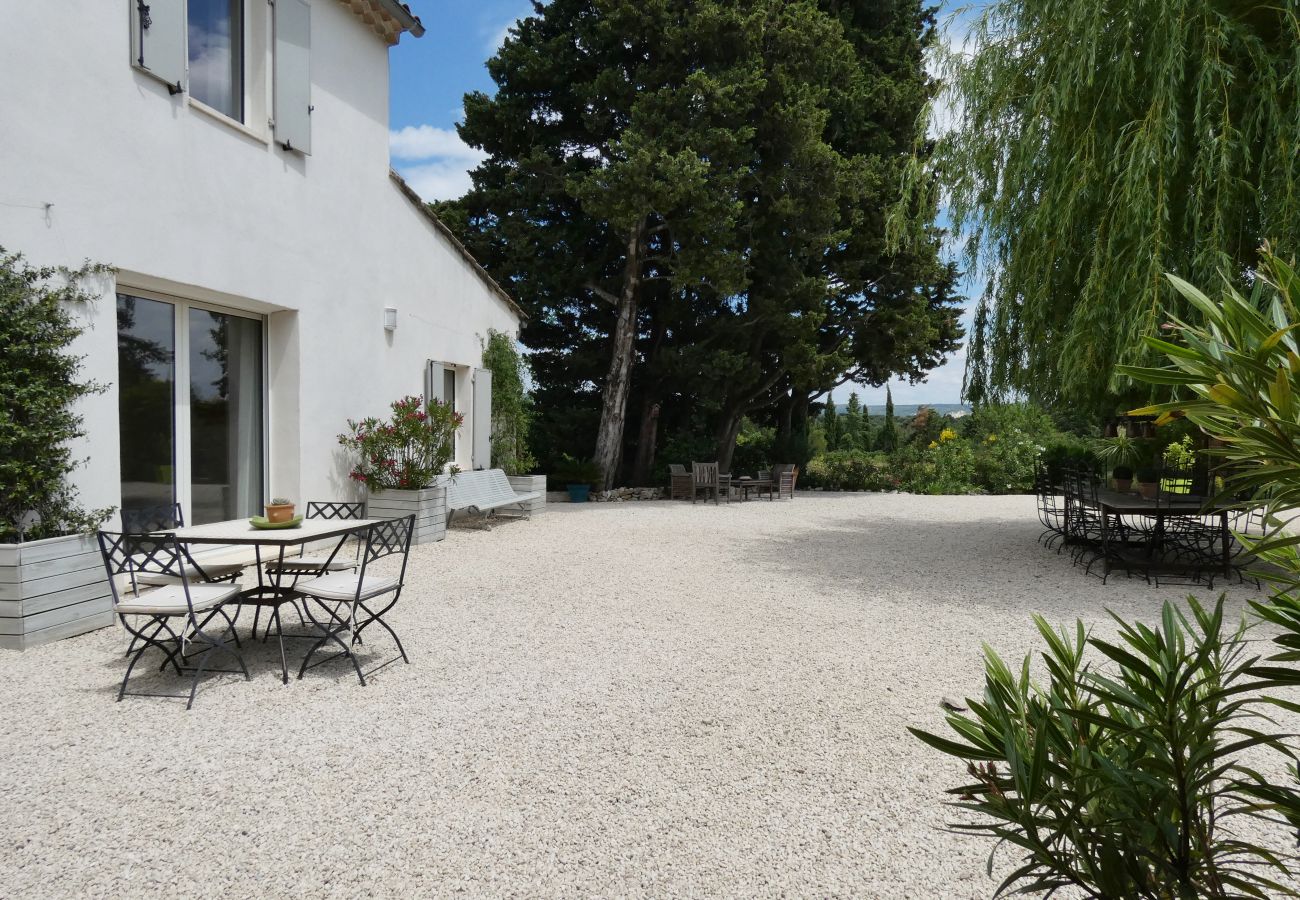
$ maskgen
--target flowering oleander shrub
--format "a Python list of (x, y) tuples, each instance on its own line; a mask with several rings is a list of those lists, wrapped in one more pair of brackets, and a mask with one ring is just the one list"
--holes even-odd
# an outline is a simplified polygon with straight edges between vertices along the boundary
[(434, 400), (426, 406), (419, 396), (409, 396), (391, 403), (392, 417), (388, 422), (372, 416), (360, 421), (348, 420), (349, 432), (339, 435), (339, 443), (354, 453), (356, 461), (348, 477), (365, 485), (369, 490), (402, 489), (413, 490), (431, 486), (437, 476), (443, 473), (453, 458), (455, 434), (463, 422), (463, 416), (447, 404)]

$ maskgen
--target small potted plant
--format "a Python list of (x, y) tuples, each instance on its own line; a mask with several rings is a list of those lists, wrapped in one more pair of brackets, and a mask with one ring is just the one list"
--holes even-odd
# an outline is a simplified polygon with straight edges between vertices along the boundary
[(1156, 469), (1150, 466), (1139, 468), (1136, 472), (1135, 477), (1139, 494), (1145, 499), (1151, 500), (1156, 498), (1159, 488), (1159, 475)]
[(565, 454), (555, 475), (556, 480), (564, 484), (572, 503), (589, 502), (591, 487), (603, 480), (603, 474), (599, 466), (593, 461), (578, 460)]
[(291, 521), (294, 516), (295, 505), (291, 500), (284, 498), (272, 498), (265, 506), (265, 517), (270, 524), (277, 524)]
[(1134, 472), (1133, 468), (1127, 465), (1118, 465), (1113, 468), (1112, 473), (1114, 480), (1116, 489), (1121, 492), (1127, 492), (1131, 490), (1133, 476)]

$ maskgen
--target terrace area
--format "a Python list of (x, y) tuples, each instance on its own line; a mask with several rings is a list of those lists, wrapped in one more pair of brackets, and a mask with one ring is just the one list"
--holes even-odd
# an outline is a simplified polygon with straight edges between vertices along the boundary
[[(323, 666), (282, 685), (274, 639), (246, 652), (253, 679), (230, 675), (203, 680), (193, 713), (179, 700), (115, 699), (126, 641), (117, 628), (0, 657), (0, 681), (10, 686), (0, 738), (0, 826), (10, 846), (0, 857), (0, 883), (13, 895), (164, 891), (202, 897), (242, 893), (340, 896), (408, 890), (486, 894), (782, 894), (954, 897), (988, 896), (987, 844), (946, 834), (942, 791), (961, 780), (960, 766), (911, 738), (906, 726), (942, 729), (941, 696), (962, 697), (982, 689), (981, 640), (1015, 660), (1038, 645), (1029, 613), (1062, 623), (1080, 616), (1100, 633), (1113, 630), (1103, 610), (1150, 620), (1162, 599), (1186, 592), (1119, 577), (1104, 585), (1038, 545), (1033, 497), (800, 494), (794, 502), (695, 506), (668, 502), (554, 506), (544, 515), (483, 530), (452, 528), (445, 542), (412, 548), (406, 591), (390, 617), (412, 660), (379, 671), (363, 688), (346, 662)], [(1256, 592), (1239, 586), (1228, 590), (1234, 611)]]

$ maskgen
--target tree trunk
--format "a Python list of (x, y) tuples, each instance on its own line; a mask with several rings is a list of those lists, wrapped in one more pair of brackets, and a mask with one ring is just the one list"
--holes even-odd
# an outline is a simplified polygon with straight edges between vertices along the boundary
[(730, 473), (731, 465), (737, 438), (743, 416), (743, 410), (728, 406), (724, 412), (717, 434), (717, 452), (719, 472), (724, 473)]
[(595, 461), (603, 473), (602, 490), (610, 490), (617, 480), (622, 461), (623, 441), (636, 329), (638, 290), (641, 278), (641, 254), (645, 222), (640, 221), (629, 230), (622, 286), (618, 300), (611, 361), (602, 396), (602, 408), (595, 452)]
[(637, 449), (630, 480), (634, 486), (648, 486), (655, 458), (658, 422), (660, 413), (660, 404), (647, 397), (643, 405), (642, 417)]

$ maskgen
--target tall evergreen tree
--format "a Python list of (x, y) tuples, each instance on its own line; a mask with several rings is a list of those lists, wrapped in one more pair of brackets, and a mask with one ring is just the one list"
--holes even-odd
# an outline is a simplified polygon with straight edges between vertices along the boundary
[(844, 435), (841, 418), (832, 399), (828, 396), (825, 403), (821, 421), (823, 434), (826, 442), (826, 450), (829, 452), (843, 449)]
[(1143, 358), (1143, 335), (1156, 335), (1167, 311), (1182, 316), (1187, 304), (1162, 277), (1171, 271), (1195, 283), (1215, 283), (1219, 270), (1248, 281), (1264, 239), (1293, 248), (1300, 244), (1300, 62), (1300, 0), (1089, 0), (992, 0), (977, 18), (962, 53), (949, 53), (940, 65), (951, 91), (933, 109), (952, 121), (913, 183), (924, 197), (945, 191), (954, 226), (968, 237), (964, 250), (971, 269), (981, 268), (985, 277), (969, 351), (966, 394), (973, 402), (1010, 391), (1047, 402), (1104, 409), (1132, 385), (1114, 366)]
[(887, 394), (884, 419), (881, 430), (876, 442), (877, 449), (887, 452), (892, 452), (898, 448), (899, 441), (895, 417), (894, 405), (892, 399), (892, 393), (887, 386)]
[[(876, 384), (897, 373), (915, 377), (937, 364), (958, 341), (952, 268), (939, 262), (933, 203), (912, 210), (925, 237), (894, 252), (885, 246), (882, 212), (896, 200), (912, 124), (932, 91), (920, 58), (934, 21), (917, 0), (845, 3), (841, 0), (556, 0), (538, 4), (488, 65), (498, 92), (468, 95), (462, 137), (489, 154), (474, 173), (471, 194), (437, 210), (530, 313), (521, 338), (530, 349), (539, 415), (535, 441), (539, 456), (576, 451), (591, 437), (608, 484), (620, 478), (624, 448), (634, 447), (633, 477), (647, 476), (661, 430), (712, 431), (720, 464), (728, 467), (740, 421), (746, 414), (778, 418), (785, 446), (812, 399), (847, 378)], [(640, 427), (624, 427), (631, 410), (639, 410)]]
[(858, 394), (851, 391), (843, 417), (843, 449), (863, 450), (863, 436), (865, 428), (865, 419)]

